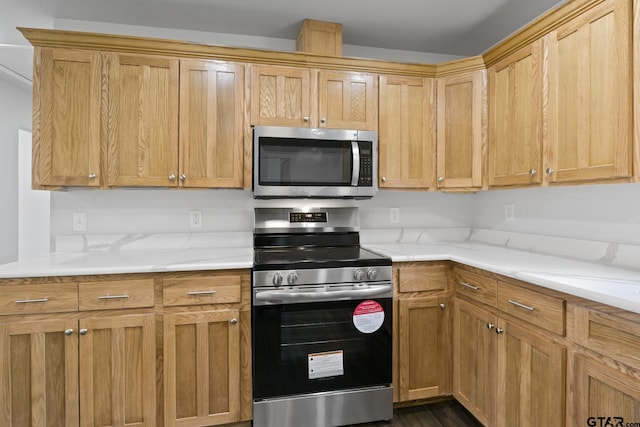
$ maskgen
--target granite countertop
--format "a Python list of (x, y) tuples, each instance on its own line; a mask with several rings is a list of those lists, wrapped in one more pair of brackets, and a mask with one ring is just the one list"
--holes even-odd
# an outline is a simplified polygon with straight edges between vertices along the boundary
[[(531, 283), (544, 287), (634, 312), (640, 314), (640, 271), (575, 260), (559, 256), (547, 255), (471, 241), (455, 242), (405, 243), (380, 243), (368, 242), (362, 246), (389, 257), (395, 262), (420, 261), (442, 261), (449, 260)], [(58, 252), (49, 255), (22, 260), (0, 266), (0, 278), (15, 278), (161, 272), (234, 269), (250, 269), (253, 263), (253, 248), (248, 244), (231, 247), (200, 247), (108, 250), (104, 251)]]

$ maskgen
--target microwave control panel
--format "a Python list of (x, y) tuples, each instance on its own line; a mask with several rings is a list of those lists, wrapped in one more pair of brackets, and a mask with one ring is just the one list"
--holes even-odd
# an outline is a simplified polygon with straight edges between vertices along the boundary
[(358, 186), (372, 186), (373, 182), (373, 163), (372, 142), (359, 142), (360, 162), (360, 173), (358, 179)]

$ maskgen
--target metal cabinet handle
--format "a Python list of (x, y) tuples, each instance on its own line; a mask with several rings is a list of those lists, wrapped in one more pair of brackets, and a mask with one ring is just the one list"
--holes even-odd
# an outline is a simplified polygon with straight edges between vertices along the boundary
[(180, 178), (180, 181), (184, 182), (186, 180), (187, 176), (185, 174), (181, 174), (179, 178)]
[(473, 291), (477, 291), (481, 288), (478, 287), (465, 282), (459, 282), (459, 284), (463, 286), (473, 290)]
[(537, 174), (537, 170), (532, 168), (532, 169), (529, 170), (529, 175), (532, 176), (536, 175)]
[(322, 124), (326, 124), (327, 120), (325, 117), (323, 117), (320, 119), (320, 123)]
[(387, 181), (386, 175), (385, 177), (384, 175), (381, 179), (382, 183), (386, 183)]
[(99, 296), (98, 299), (101, 300), (121, 299), (127, 299), (130, 297), (126, 294), (122, 294), (124, 295), (107, 295)]
[(516, 301), (512, 300), (508, 300), (509, 303), (515, 306), (525, 309), (529, 311), (534, 311), (535, 309), (534, 307), (526, 305)]
[(235, 318), (234, 318), (230, 320), (230, 322), (232, 325), (236, 325), (238, 322), (239, 321)]
[(546, 173), (549, 175), (553, 174), (555, 171), (554, 169), (549, 167), (549, 168), (546, 169)]
[(168, 176), (168, 179), (171, 181), (175, 181), (176, 177), (175, 174), (172, 174)]
[(44, 303), (48, 302), (48, 298), (34, 298), (36, 299), (31, 299), (15, 300), (16, 304), (20, 304), (37, 303)]
[(487, 326), (486, 324), (488, 330), (492, 330), (495, 326), (494, 324), (489, 322), (488, 324), (487, 322)]
[(65, 335), (69, 336), (73, 334), (74, 330), (72, 329), (67, 329), (64, 331)]
[(82, 329), (80, 329), (79, 332), (80, 335), (86, 335), (88, 331), (88, 329), (84, 328)]
[(441, 176), (437, 178), (437, 182), (439, 183), (443, 183), (444, 182), (444, 178), (445, 177)]
[(303, 119), (304, 122), (309, 122), (310, 118), (309, 116), (304, 116)]
[(90, 173), (88, 176), (89, 179), (94, 179), (96, 178), (96, 174), (94, 173)]
[(504, 332), (503, 328), (496, 328), (496, 334), (502, 334)]
[(212, 295), (216, 293), (218, 291), (214, 290), (209, 290), (205, 291), (192, 291), (188, 292), (188, 295), (194, 296), (203, 295)]
[(443, 311), (446, 307), (446, 305), (444, 303), (440, 303), (442, 304), (439, 304), (440, 307)]

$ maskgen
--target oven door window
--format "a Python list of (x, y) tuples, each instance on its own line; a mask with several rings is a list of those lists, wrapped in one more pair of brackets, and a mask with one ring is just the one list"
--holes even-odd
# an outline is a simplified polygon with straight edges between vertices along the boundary
[(362, 332), (354, 325), (354, 313), (360, 301), (345, 301), (264, 306), (254, 307), (253, 325), (254, 331), (254, 397), (258, 399), (304, 393), (390, 384), (392, 375), (392, 306), (390, 297), (376, 300), (382, 307), (385, 314), (383, 323), (377, 330), (368, 333)]
[(279, 138), (261, 137), (259, 143), (259, 184), (269, 186), (350, 186), (352, 178), (352, 150), (350, 141), (304, 140), (288, 138)]

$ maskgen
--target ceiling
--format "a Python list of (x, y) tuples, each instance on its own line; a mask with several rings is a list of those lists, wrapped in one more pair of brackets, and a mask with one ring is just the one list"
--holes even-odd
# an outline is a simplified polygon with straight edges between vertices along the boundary
[(46, 0), (39, 3), (54, 18), (180, 29), (287, 39), (295, 39), (303, 19), (307, 18), (343, 24), (343, 44), (464, 56), (480, 54), (532, 20), (564, 1), (558, 0), (402, 0), (398, 1), (378, 0), (326, 0), (320, 1), (298, 0), (68, 0)]

